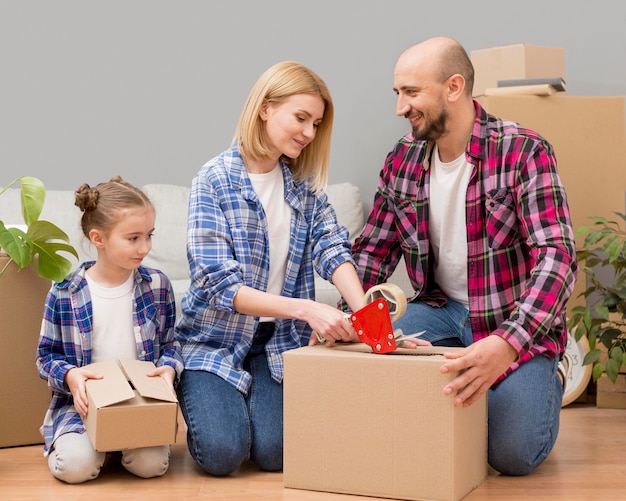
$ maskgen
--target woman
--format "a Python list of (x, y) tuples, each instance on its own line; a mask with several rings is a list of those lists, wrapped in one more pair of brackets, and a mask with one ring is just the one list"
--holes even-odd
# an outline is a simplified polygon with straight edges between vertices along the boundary
[(314, 301), (314, 270), (334, 284), (353, 311), (362, 307), (364, 294), (351, 256), (347, 230), (339, 224), (323, 190), (327, 180), (334, 103), (324, 82), (309, 69), (296, 62), (282, 62), (268, 69), (254, 85), (241, 115), (232, 146), (206, 164), (193, 179), (189, 208), (188, 255), (192, 282), (183, 300), (176, 334), (183, 347), (185, 367), (177, 393), (188, 428), (187, 441), (192, 456), (203, 469), (214, 475), (229, 475), (249, 458), (265, 471), (282, 471), (283, 351), (316, 342), (312, 330), (328, 344), (357, 339), (352, 326), (340, 310)]

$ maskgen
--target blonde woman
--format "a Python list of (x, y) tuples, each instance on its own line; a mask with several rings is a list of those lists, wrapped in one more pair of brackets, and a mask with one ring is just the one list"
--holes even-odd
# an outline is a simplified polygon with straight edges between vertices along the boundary
[(193, 179), (189, 205), (188, 252), (192, 283), (182, 302), (182, 312), (175, 331), (183, 349), (185, 369), (177, 391), (188, 429), (187, 441), (192, 457), (208, 473), (219, 476), (235, 472), (244, 461), (251, 460), (263, 471), (281, 471), (283, 451), (283, 369), (282, 352), (310, 343), (313, 330), (330, 343), (355, 340), (354, 330), (340, 310), (314, 301), (314, 269), (337, 287), (351, 309), (361, 308), (364, 294), (352, 260), (347, 230), (340, 226), (323, 190), (327, 180), (334, 103), (324, 82), (309, 69), (296, 62), (282, 62), (268, 69), (255, 84), (242, 112), (232, 146), (208, 162)]

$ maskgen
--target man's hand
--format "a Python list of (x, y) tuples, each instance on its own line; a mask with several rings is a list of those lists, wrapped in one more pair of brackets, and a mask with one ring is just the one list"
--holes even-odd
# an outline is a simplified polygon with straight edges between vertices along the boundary
[(444, 387), (444, 395), (454, 395), (454, 406), (468, 406), (472, 404), (485, 394), (497, 378), (504, 373), (517, 358), (517, 353), (511, 345), (499, 336), (491, 335), (476, 342), (464, 349), (454, 352), (444, 353), (445, 358), (451, 360), (440, 367), (441, 373), (464, 371)]

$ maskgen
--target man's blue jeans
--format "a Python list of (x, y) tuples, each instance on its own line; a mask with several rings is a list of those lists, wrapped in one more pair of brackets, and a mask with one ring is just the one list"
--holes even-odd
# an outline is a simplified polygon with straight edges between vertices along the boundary
[(271, 379), (263, 344), (254, 346), (243, 367), (252, 375), (252, 384), (247, 396), (242, 394), (233, 386), (218, 376), (205, 371), (183, 371), (177, 390), (182, 412), (188, 428), (187, 437), (189, 451), (199, 466), (212, 475), (223, 476), (235, 472), (244, 461), (251, 460), (263, 471), (281, 471), (283, 466), (283, 386)]
[[(488, 392), (488, 460), (493, 468), (503, 474), (512, 475), (525, 475), (535, 469), (547, 456), (555, 444), (559, 428), (559, 418), (562, 400), (562, 386), (557, 374), (558, 360), (539, 355), (524, 364)], [(468, 310), (458, 302), (449, 299), (445, 306), (438, 308), (416, 301), (408, 304), (406, 313), (393, 324), (394, 329), (401, 328), (404, 334), (427, 331), (419, 337), (439, 346), (468, 346), (474, 341), (468, 319)]]

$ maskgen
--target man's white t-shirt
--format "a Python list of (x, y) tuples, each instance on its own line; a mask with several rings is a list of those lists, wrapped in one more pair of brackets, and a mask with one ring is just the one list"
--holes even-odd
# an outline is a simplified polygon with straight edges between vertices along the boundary
[(434, 161), (431, 165), (430, 182), (429, 237), (434, 254), (435, 262), (434, 273), (435, 279), (440, 288), (450, 297), (468, 307), (467, 252), (466, 215), (466, 194), (472, 169), (471, 165), (466, 159), (464, 153), (452, 161), (445, 164), (439, 159), (438, 150), (435, 146), (433, 153)]

